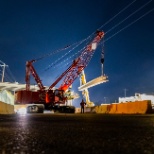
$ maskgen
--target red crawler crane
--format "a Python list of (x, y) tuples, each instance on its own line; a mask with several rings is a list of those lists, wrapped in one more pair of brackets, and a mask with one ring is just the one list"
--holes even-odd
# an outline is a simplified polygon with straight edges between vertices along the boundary
[[(80, 75), (82, 71), (88, 64), (93, 54), (96, 49), (98, 44), (104, 36), (104, 32), (100, 31), (97, 31), (95, 36), (92, 42), (88, 45), (86, 47), (82, 52), (80, 56), (74, 60), (70, 67), (64, 72), (61, 75), (47, 90), (43, 85), (42, 82), (39, 77), (32, 64), (37, 60), (26, 61), (26, 75), (25, 79), (26, 83), (26, 91), (18, 91), (17, 93), (16, 102), (18, 103), (25, 104), (23, 103), (30, 104), (34, 104), (28, 106), (28, 112), (38, 111), (40, 112), (44, 111), (42, 110), (44, 109), (37, 104), (43, 104), (47, 110), (55, 106), (55, 104), (64, 104), (66, 100), (64, 96), (64, 92), (70, 87), (76, 78)], [(31, 73), (37, 83), (38, 87), (39, 87), (39, 91), (35, 92), (34, 91), (30, 91), (30, 75)], [(55, 108), (61, 112), (74, 112), (76, 108), (69, 107), (65, 108), (67, 107), (61, 106), (63, 107), (57, 108)], [(57, 90), (53, 90), (54, 86), (64, 77), (65, 77), (62, 84), (61, 85)], [(34, 105), (36, 109), (34, 111)]]

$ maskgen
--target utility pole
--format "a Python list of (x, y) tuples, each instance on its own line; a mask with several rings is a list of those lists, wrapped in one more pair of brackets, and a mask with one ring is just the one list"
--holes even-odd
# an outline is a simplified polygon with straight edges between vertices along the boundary
[(107, 97), (104, 97), (105, 103), (106, 104)]
[[(9, 66), (8, 65), (7, 66), (4, 62), (3, 65), (0, 64), (1, 67), (3, 67), (2, 72), (2, 77), (1, 82), (4, 82), (4, 77), (5, 71), (5, 67)], [(1, 60), (1, 62), (2, 62), (2, 61)]]
[(124, 92), (124, 97), (126, 97), (126, 95), (127, 89), (125, 87)]

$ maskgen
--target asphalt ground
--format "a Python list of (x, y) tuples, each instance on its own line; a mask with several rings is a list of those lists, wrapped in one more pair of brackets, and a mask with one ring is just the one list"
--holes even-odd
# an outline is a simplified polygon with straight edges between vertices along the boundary
[(116, 115), (94, 114), (33, 114), (21, 115), (15, 114), (17, 115), (0, 115), (0, 153), (3, 154), (63, 154), (61, 153), (70, 154), (109, 154), (143, 154), (154, 154), (154, 114), (146, 115)]

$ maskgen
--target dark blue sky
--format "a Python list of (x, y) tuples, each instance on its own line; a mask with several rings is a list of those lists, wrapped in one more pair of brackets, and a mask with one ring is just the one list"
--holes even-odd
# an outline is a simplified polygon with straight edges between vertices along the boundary
[[(43, 55), (79, 41), (87, 37), (94, 32), (132, 2), (134, 0), (128, 0), (124, 1), (118, 0), (73, 0), (12, 0), (0, 0), (0, 52), (1, 54), (0, 59), (9, 66), (17, 82), (24, 83), (25, 73), (25, 61), (37, 58)], [(130, 7), (120, 14), (110, 22), (100, 29), (106, 33), (105, 38), (104, 50), (105, 54), (104, 73), (108, 75), (110, 81), (108, 82), (89, 89), (90, 99), (97, 104), (100, 103), (104, 103), (104, 98), (105, 96), (108, 102), (112, 102), (124, 96), (124, 89), (127, 89), (127, 96), (134, 95), (135, 92), (144, 93), (154, 93), (154, 28), (154, 11), (144, 16), (149, 10), (154, 9), (154, 2), (149, 0), (136, 0)], [(34, 64), (35, 67), (44, 85), (50, 86), (54, 82), (55, 78), (54, 77), (59, 75), (64, 72), (61, 70), (60, 65), (54, 69), (45, 71), (43, 70), (61, 56), (60, 54), (56, 56), (45, 59)], [(101, 65), (100, 61), (101, 55), (101, 46), (95, 53), (87, 68), (85, 70), (87, 81), (89, 81), (101, 75)], [(79, 78), (73, 83), (73, 90), (78, 93), (77, 88), (79, 85)], [(131, 16), (121, 24), (113, 29), (110, 29), (125, 19)], [(131, 23), (141, 17), (142, 15), (143, 17), (139, 20), (130, 26)], [(135, 13), (135, 11), (145, 5), (142, 9)], [(129, 27), (123, 30), (121, 30), (127, 26)], [(35, 84), (33, 80), (31, 84)], [(130, 16), (133, 13), (135, 15)], [(115, 33), (116, 35), (112, 37)]]

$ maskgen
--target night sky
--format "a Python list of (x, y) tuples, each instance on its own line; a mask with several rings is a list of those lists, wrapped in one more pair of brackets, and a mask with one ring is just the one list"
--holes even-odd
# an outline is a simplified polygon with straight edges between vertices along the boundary
[[(118, 101), (118, 97), (124, 97), (124, 89), (127, 89), (126, 96), (132, 96), (136, 93), (141, 93), (154, 94), (154, 1), (150, 0), (97, 0), (0, 0), (0, 60), (6, 63), (9, 67), (16, 81), (20, 83), (25, 83), (25, 65), (26, 61), (39, 58), (43, 55), (48, 54), (72, 44), (80, 41), (88, 37), (98, 29), (102, 30), (106, 33), (104, 39), (104, 51), (105, 55), (104, 69), (104, 73), (108, 76), (109, 82), (99, 85), (89, 89), (90, 100), (96, 104), (116, 102)], [(65, 53), (65, 51), (43, 59), (33, 64), (42, 81), (45, 86), (50, 86), (55, 80), (67, 67), (64, 60), (60, 58), (59, 65), (47, 70), (48, 66), (52, 64)], [(101, 76), (101, 57), (102, 45), (99, 45), (85, 71), (87, 82), (97, 77)], [(74, 105), (78, 105), (82, 97), (81, 92), (78, 92), (79, 83), (79, 79), (76, 79), (72, 86), (72, 89), (81, 96), (80, 98), (76, 100)], [(131, 3), (131, 5), (123, 11), (122, 10)], [(32, 79), (31, 84), (36, 84)], [(67, 59), (70, 55), (64, 58)]]

